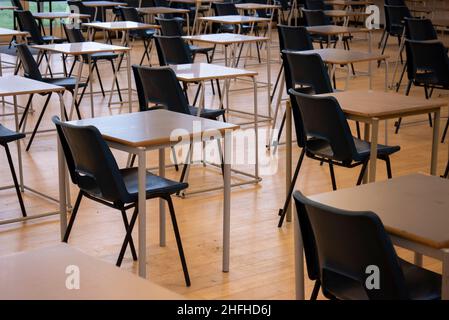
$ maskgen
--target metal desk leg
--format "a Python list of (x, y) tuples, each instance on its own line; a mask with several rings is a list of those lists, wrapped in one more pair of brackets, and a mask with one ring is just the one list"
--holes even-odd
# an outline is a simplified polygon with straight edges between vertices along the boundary
[(232, 145), (231, 141), (232, 137), (232, 131), (226, 131), (223, 138), (224, 142), (224, 148), (223, 153), (224, 160), (223, 171), (224, 187), (223, 191), (224, 195), (223, 204), (223, 264), (223, 272), (229, 272), (230, 256), (230, 225), (231, 203), (231, 160), (232, 151), (231, 149)]
[(138, 248), (139, 268), (139, 276), (145, 278), (146, 278), (146, 189), (146, 152), (145, 148), (138, 148), (137, 157), (138, 155), (138, 188), (139, 192), (138, 197), (138, 208), (139, 212), (138, 221), (138, 240), (139, 244)]
[(447, 249), (443, 249), (442, 252), (443, 252), (442, 259), (442, 299), (445, 300), (449, 300), (449, 250)]
[(132, 111), (132, 93), (131, 74), (131, 51), (128, 51), (127, 58), (127, 73), (128, 91), (128, 100), (129, 108), (128, 110), (130, 114)]
[(93, 92), (93, 79), (92, 75), (93, 67), (92, 62), (91, 55), (88, 55), (88, 65), (89, 71), (88, 78), (89, 84), (90, 98), (91, 116), (93, 119), (94, 117), (94, 111)]
[[(165, 207), (166, 201), (160, 197), (159, 202), (159, 228), (160, 246), (162, 247), (166, 246), (166, 216)], [(159, 176), (161, 177), (165, 177), (165, 149), (160, 147), (159, 152)]]
[(440, 115), (441, 111), (439, 108), (434, 114), (433, 132), (432, 147), (431, 163), (431, 167), (430, 171), (431, 175), (435, 175), (437, 174), (438, 164), (438, 151), (439, 143), (440, 121)]
[(254, 120), (255, 140), (255, 178), (259, 180), (259, 166), (258, 168), (259, 160), (259, 142), (258, 121), (258, 113), (257, 86), (257, 82), (255, 78), (256, 77), (252, 77), (253, 82), (254, 98)]
[(303, 245), (302, 238), (299, 226), (299, 222), (296, 215), (294, 219), (294, 252), (295, 274), (295, 286), (296, 300), (305, 300), (304, 276), (304, 272), (303, 249), (304, 251)]
[(378, 118), (374, 118), (372, 119), (371, 128), (371, 149), (369, 169), (369, 182), (375, 182), (376, 178), (377, 158), (377, 152), (379, 124), (379, 119)]
[[(78, 75), (76, 79), (77, 79), (74, 90), (73, 98), (69, 115), (69, 119), (66, 120), (71, 120), (77, 99), (78, 97), (79, 85), (81, 81), (83, 68), (84, 63), (82, 57), (83, 56), (79, 56), (78, 55), (79, 59), (78, 63), (80, 64), (78, 68)], [(76, 57), (78, 56), (74, 56), (74, 59), (78, 58)]]
[[(285, 126), (286, 134), (286, 187), (286, 194), (287, 196), (289, 191), (292, 178), (291, 180), (292, 174), (292, 115), (291, 102), (288, 100), (286, 103), (286, 122)], [(291, 201), (289, 207), (287, 208), (286, 217), (288, 222), (292, 221), (291, 220), (292, 213), (291, 206)]]
[[(24, 188), (23, 169), (23, 164), (22, 157), (20, 140), (17, 140), (16, 144), (17, 146), (18, 161), (19, 171), (19, 184), (21, 192), (24, 192)], [(19, 127), (18, 110), (17, 97), (15, 94), (13, 97), (14, 110), (15, 122), (15, 128), (16, 132), (19, 132)]]

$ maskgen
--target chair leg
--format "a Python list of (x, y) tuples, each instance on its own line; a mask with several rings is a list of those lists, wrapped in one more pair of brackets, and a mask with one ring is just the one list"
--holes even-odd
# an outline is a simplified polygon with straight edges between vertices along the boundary
[(51, 93), (49, 93), (47, 98), (40, 114), (37, 122), (31, 136), (26, 148), (26, 151), (30, 151), (29, 150), (36, 134), (41, 121), (44, 114), (48, 105), (49, 101), (51, 97)]
[(362, 167), (356, 184), (357, 186), (361, 185), (363, 178), (365, 174), (366, 170), (369, 160), (366, 160), (362, 165)]
[[(137, 255), (132, 237), (131, 237), (129, 241), (131, 251), (132, 255), (134, 261), (137, 261)], [(128, 230), (129, 226), (127, 215), (125, 210), (123, 209), (120, 210), (121, 212), (125, 228), (126, 232)]]
[(384, 159), (384, 160), (386, 163), (387, 176), (389, 180), (390, 179), (392, 178), (392, 173), (390, 157), (388, 156), (387, 155)]
[(170, 214), (172, 222), (176, 240), (179, 254), (183, 270), (185, 281), (187, 287), (190, 287), (191, 284), (189, 274), (185, 257), (181, 239), (177, 222), (174, 208), (171, 197), (169, 195), (166, 199), (166, 200), (168, 204)]
[(337, 190), (337, 186), (336, 181), (334, 170), (333, 164), (330, 161), (329, 163), (329, 167), (331, 179), (332, 185), (332, 187), (334, 191)]
[(398, 92), (402, 83), (407, 67), (407, 61), (404, 65), (400, 78), (396, 86), (396, 92)]
[(117, 267), (120, 267), (123, 260), (124, 255), (129, 242), (131, 241), (132, 237), (132, 231), (136, 221), (138, 214), (138, 206), (136, 203), (136, 205), (127, 230), (124, 241), (123, 241), (122, 245), (116, 264)]
[(27, 217), (27, 215), (20, 189), (19, 185), (15, 171), (14, 166), (10, 152), (9, 148), (7, 144), (4, 144), (5, 149), (9, 165), (15, 188), (19, 202), (22, 214), (23, 217)]
[(288, 208), (291, 200), (291, 198), (296, 182), (305, 154), (305, 149), (303, 148), (300, 155), (290, 186), (287, 196), (285, 200), (283, 208), (279, 210), (280, 220), (279, 218), (278, 227), (282, 227), (283, 222)]
[(442, 143), (444, 143), (446, 135), (447, 135), (447, 132), (449, 128), (449, 117), (448, 119), (445, 126), (442, 137), (441, 142)]
[(96, 60), (93, 65), (94, 68), (96, 72), (99, 82), (100, 87), (103, 97), (105, 97), (105, 94), (101, 78), (99, 70), (97, 64)]
[(386, 34), (386, 30), (384, 29), (380, 40), (378, 44), (378, 49), (380, 49), (384, 40)]
[(360, 139), (361, 139), (361, 130), (359, 121), (356, 121), (356, 128), (357, 138)]
[[(79, 120), (83, 119), (82, 118), (79, 108), (79, 102), (75, 101), (75, 110), (77, 114)], [(70, 92), (72, 95), (73, 100), (75, 97), (75, 95), (73, 91), (71, 89)], [(66, 118), (67, 119), (68, 119), (67, 115)]]
[(442, 177), (444, 178), (448, 178), (449, 174), (449, 161), (448, 161), (445, 171), (445, 172)]
[[(116, 81), (115, 79), (118, 94), (120, 102), (122, 102), (122, 97), (119, 84), (118, 79), (118, 77), (116, 77)], [(113, 60), (110, 60), (111, 64), (111, 67), (112, 69), (114, 75), (116, 71), (115, 68)]]
[(32, 99), (34, 95), (35, 94), (30, 94), (30, 96), (28, 100), (19, 123), (19, 130), (21, 129), (25, 119), (28, 113), (29, 109), (31, 105)]
[[(175, 153), (175, 149), (172, 145), (171, 149), (173, 157), (175, 169), (177, 171), (179, 171), (179, 166), (177, 160), (176, 151)], [(132, 164), (134, 163), (135, 156), (136, 155), (133, 155), (134, 157), (132, 160)]]
[(320, 280), (316, 280), (314, 286), (310, 299), (311, 300), (315, 301), (316, 299), (317, 301), (317, 297), (321, 286), (321, 284)]
[(73, 224), (77, 215), (79, 207), (80, 204), (83, 196), (83, 192), (80, 190), (77, 197), (75, 204), (73, 208), (67, 228), (63, 238), (63, 242), (67, 243), (73, 226)]

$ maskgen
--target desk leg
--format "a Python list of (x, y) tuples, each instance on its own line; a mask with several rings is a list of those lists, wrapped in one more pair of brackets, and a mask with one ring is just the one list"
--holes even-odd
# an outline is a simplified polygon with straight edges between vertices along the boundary
[(258, 168), (259, 160), (259, 145), (258, 114), (258, 107), (257, 86), (257, 82), (255, 77), (252, 77), (253, 82), (254, 98), (254, 120), (255, 140), (255, 177), (258, 181), (259, 177), (259, 166)]
[(92, 60), (90, 55), (88, 55), (88, 65), (89, 71), (88, 78), (89, 84), (90, 98), (91, 116), (93, 119), (94, 117), (94, 111), (93, 92), (93, 80), (92, 73), (93, 69)]
[[(159, 228), (160, 246), (165, 248), (166, 244), (166, 216), (165, 207), (166, 201), (160, 197), (159, 202)], [(159, 152), (159, 176), (161, 177), (165, 177), (165, 149), (160, 147)]]
[[(78, 97), (79, 85), (81, 81), (83, 68), (84, 63), (82, 59), (82, 56), (77, 56), (80, 58), (79, 59), (78, 63), (80, 64), (78, 68), (78, 73), (77, 80), (75, 85), (71, 107), (69, 115), (69, 119), (66, 120), (71, 120), (73, 115), (74, 107), (75, 109), (75, 104), (77, 100)], [(76, 56), (74, 56), (74, 59), (76, 59)]]
[(139, 215), (138, 222), (138, 238), (139, 244), (138, 248), (139, 252), (138, 254), (139, 260), (139, 276), (145, 278), (146, 278), (146, 189), (146, 150), (143, 148), (139, 148), (137, 153), (138, 157), (138, 207)]
[[(17, 149), (19, 168), (19, 183), (21, 192), (24, 192), (24, 188), (23, 169), (23, 164), (22, 157), (20, 140), (17, 140), (16, 145), (17, 145)], [(17, 97), (15, 94), (13, 97), (14, 110), (15, 124), (16, 133), (17, 132), (19, 132), (19, 127), (18, 110)]]
[(435, 175), (437, 174), (438, 164), (438, 154), (439, 140), (440, 116), (441, 111), (439, 108), (434, 114), (433, 132), (432, 147), (431, 163), (431, 167), (430, 171), (431, 175)]
[(304, 272), (303, 249), (303, 245), (301, 233), (299, 226), (299, 222), (296, 215), (293, 220), (294, 220), (294, 252), (295, 274), (295, 286), (296, 300), (305, 300), (304, 276)]
[(376, 177), (377, 153), (378, 138), (379, 120), (378, 118), (374, 118), (372, 119), (371, 130), (371, 153), (370, 157), (369, 176), (369, 182), (375, 182)]
[(132, 93), (131, 74), (131, 51), (128, 51), (127, 58), (127, 73), (128, 91), (128, 98), (129, 110), (128, 108), (129, 113), (132, 113)]
[(423, 255), (419, 253), (415, 252), (414, 255), (414, 264), (418, 266), (422, 267), (423, 263)]
[[(291, 103), (289, 99), (286, 103), (286, 122), (285, 126), (286, 134), (286, 190), (286, 195), (288, 195), (290, 187), (291, 182), (292, 170), (292, 114)], [(289, 207), (287, 208), (286, 217), (288, 222), (290, 222), (292, 214), (291, 213), (291, 201)]]
[(223, 154), (224, 159), (223, 172), (224, 185), (223, 214), (223, 267), (223, 272), (229, 272), (230, 256), (230, 225), (231, 203), (231, 160), (232, 151), (231, 149), (232, 145), (231, 141), (232, 137), (232, 131), (226, 131), (223, 138), (224, 142), (224, 147)]
[(449, 250), (447, 249), (443, 249), (442, 252), (443, 252), (442, 263), (442, 299), (445, 300), (449, 300)]

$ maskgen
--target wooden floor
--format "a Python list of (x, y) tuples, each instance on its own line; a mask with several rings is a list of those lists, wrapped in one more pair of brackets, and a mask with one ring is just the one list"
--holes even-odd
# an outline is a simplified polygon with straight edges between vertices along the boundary
[[(222, 191), (217, 191), (174, 199), (192, 283), (190, 288), (185, 287), (175, 241), (170, 225), (168, 229), (167, 247), (158, 247), (158, 213), (156, 200), (149, 201), (147, 233), (149, 278), (160, 285), (193, 299), (294, 299), (293, 236), (291, 223), (286, 223), (282, 229), (277, 228), (278, 210), (283, 204), (285, 193), (284, 161), (285, 147), (281, 146), (277, 155), (262, 165), (265, 170), (269, 167), (277, 169), (262, 175), (263, 181), (257, 184), (232, 189), (231, 230), (231, 264), (229, 273), (221, 273), (222, 241)], [(69, 243), (74, 247), (100, 259), (114, 264), (124, 235), (124, 229), (120, 215), (115, 211), (88, 200), (83, 200)], [(430, 155), (432, 131), (426, 121), (426, 116), (407, 119), (399, 134), (395, 135), (392, 121), (388, 125), (389, 143), (400, 145), (402, 150), (393, 156), (392, 163), (394, 177), (416, 172), (428, 172), (430, 168)], [(59, 222), (58, 215), (28, 222), (0, 226), (0, 255), (53, 245), (60, 241)], [(24, 155), (25, 182), (29, 185), (57, 198), (58, 192), (56, 138), (54, 133), (38, 134), (30, 151)], [(296, 186), (308, 195), (331, 190), (328, 168), (306, 159)], [(217, 170), (197, 165), (192, 169), (189, 181), (192, 189), (221, 184), (221, 177)], [(18, 217), (20, 213), (15, 192), (11, 189), (0, 191), (0, 219)], [(23, 195), (29, 215), (51, 210), (57, 210), (57, 205), (27, 192)], [(232, 106), (244, 110), (251, 111), (253, 98), (252, 90), (232, 91), (231, 98)], [(355, 183), (358, 170), (336, 168), (338, 188), (352, 187)], [(118, 114), (118, 105), (108, 110), (107, 99), (95, 94), (95, 115)], [(0, 185), (12, 184), (4, 153), (0, 151)], [(51, 128), (51, 115), (60, 114), (55, 97), (43, 120), (42, 127)], [(375, 69), (374, 89), (384, 90), (384, 66)], [(349, 90), (368, 89), (367, 77), (359, 77), (350, 81)], [(438, 173), (442, 173), (447, 160), (447, 143), (440, 146)], [(108, 64), (101, 64), (100, 69), (106, 88), (110, 86), (112, 73)], [(273, 84), (280, 66), (276, 48), (272, 49), (272, 78)], [(266, 80), (265, 65), (252, 60), (247, 68), (260, 71), (259, 80)], [(267, 90), (260, 88), (259, 93), (259, 109), (267, 113)], [(137, 265), (127, 252), (122, 268), (137, 273)], [(393, 38), (386, 51), (391, 55), (390, 72), (397, 54), (397, 44)], [(137, 63), (140, 59), (142, 46), (135, 42), (133, 52), (133, 62)], [(437, 271), (441, 268), (440, 264), (430, 259), (425, 259), (425, 266)], [(354, 40), (351, 47), (367, 51), (366, 41)], [(82, 104), (82, 114), (88, 118), (90, 107), (87, 95)], [(206, 103), (217, 105), (217, 97), (212, 97), (210, 85), (207, 89)], [(0, 123), (14, 129), (13, 117), (0, 117)], [(62, 70), (60, 60), (56, 55), (53, 59), (53, 70)], [(123, 166), (126, 160), (126, 154), (115, 152), (119, 164)], [(386, 179), (385, 168), (379, 163), (378, 180)], [(154, 152), (149, 155), (149, 167), (156, 164), (158, 154)], [(44, 98), (37, 97), (34, 110), (39, 111)], [(33, 125), (38, 116), (37, 111), (29, 118), (29, 126)], [(411, 253), (399, 249), (400, 256), (411, 259)], [(175, 179), (180, 175), (170, 168), (167, 175)], [(306, 281), (306, 296), (310, 294), (313, 283)], [(422, 90), (412, 89), (412, 95), (424, 96)], [(126, 73), (123, 69), (119, 77), (126, 84)], [(0, 112), (11, 112), (11, 107), (0, 107)], [(299, 155), (298, 149), (294, 147), (294, 163)], [(366, 70), (366, 65), (356, 65), (356, 70)], [(228, 121), (235, 122), (243, 120), (232, 116)], [(277, 36), (274, 32), (273, 37), (273, 47), (277, 42)], [(72, 200), (78, 191), (72, 187)], [(239, 82), (232, 84), (234, 88), (244, 85)], [(338, 87), (343, 88), (344, 82), (338, 80)], [(337, 76), (344, 78), (344, 72), (337, 72)], [(66, 104), (72, 100), (67, 93)], [(262, 149), (266, 142), (262, 139), (260, 143)], [(193, 97), (195, 87), (189, 90)], [(21, 97), (20, 102), (25, 105), (25, 99)], [(153, 64), (158, 60), (153, 54)], [(376, 44), (380, 34), (376, 34)], [(422, 122), (409, 124), (418, 120)]]

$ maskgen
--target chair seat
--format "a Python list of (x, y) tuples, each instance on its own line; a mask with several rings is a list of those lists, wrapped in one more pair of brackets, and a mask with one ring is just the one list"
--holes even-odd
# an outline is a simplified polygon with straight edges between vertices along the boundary
[[(309, 139), (307, 142), (307, 150), (315, 155), (328, 159), (335, 160), (333, 152), (330, 146), (327, 141), (320, 139)], [(371, 143), (359, 139), (354, 137), (354, 141), (358, 158), (352, 160), (354, 161), (364, 161), (370, 157)], [(378, 144), (377, 147), (377, 158), (382, 158), (388, 156), (397, 152), (400, 150), (400, 146), (389, 146)]]
[(66, 39), (61, 38), (49, 35), (45, 35), (47, 36), (42, 36), (42, 40), (43, 39), (45, 43), (62, 43), (66, 42)]
[[(219, 117), (223, 115), (224, 115), (225, 111), (224, 109), (209, 109), (205, 108), (201, 110), (200, 116), (204, 118), (215, 120)], [(190, 113), (195, 116), (198, 114), (198, 107), (190, 106), (189, 107)]]
[[(66, 78), (44, 78), (43, 81), (47, 83), (63, 87), (68, 90), (74, 90), (76, 85), (77, 79), (78, 78), (72, 77), (68, 77)], [(86, 86), (86, 82), (80, 82), (79, 84), (79, 88), (82, 88)]]
[(25, 134), (22, 133), (18, 133), (7, 128), (0, 124), (0, 144), (4, 144), (15, 141), (21, 139), (25, 137)]
[(189, 45), (190, 50), (194, 55), (197, 54), (206, 54), (213, 50), (215, 48), (211, 47), (201, 47), (194, 45)]
[[(147, 171), (146, 182), (146, 195), (147, 199), (163, 196), (171, 195), (176, 193), (187, 188), (189, 184), (170, 180), (153, 174)], [(129, 202), (136, 202), (138, 199), (138, 168), (127, 168), (125, 169), (121, 169), (120, 171), (122, 175), (128, 192), (130, 196)]]
[[(441, 299), (441, 286), (442, 280), (441, 275), (412, 264), (404, 260), (399, 258), (399, 263), (404, 275), (405, 283), (409, 293), (409, 298), (412, 300), (437, 300)], [(367, 300), (368, 297), (364, 288), (358, 282), (349, 280), (344, 277), (330, 275), (328, 276), (326, 286), (330, 292), (324, 292), (326, 296), (333, 297), (343, 300)]]
[(91, 59), (95, 61), (102, 60), (113, 60), (117, 58), (118, 56), (119, 55), (113, 52), (100, 52), (102, 53), (97, 53), (91, 54)]
[(156, 33), (157, 32), (153, 29), (149, 29), (147, 30), (134, 30), (130, 32), (130, 37), (136, 39), (152, 39)]

